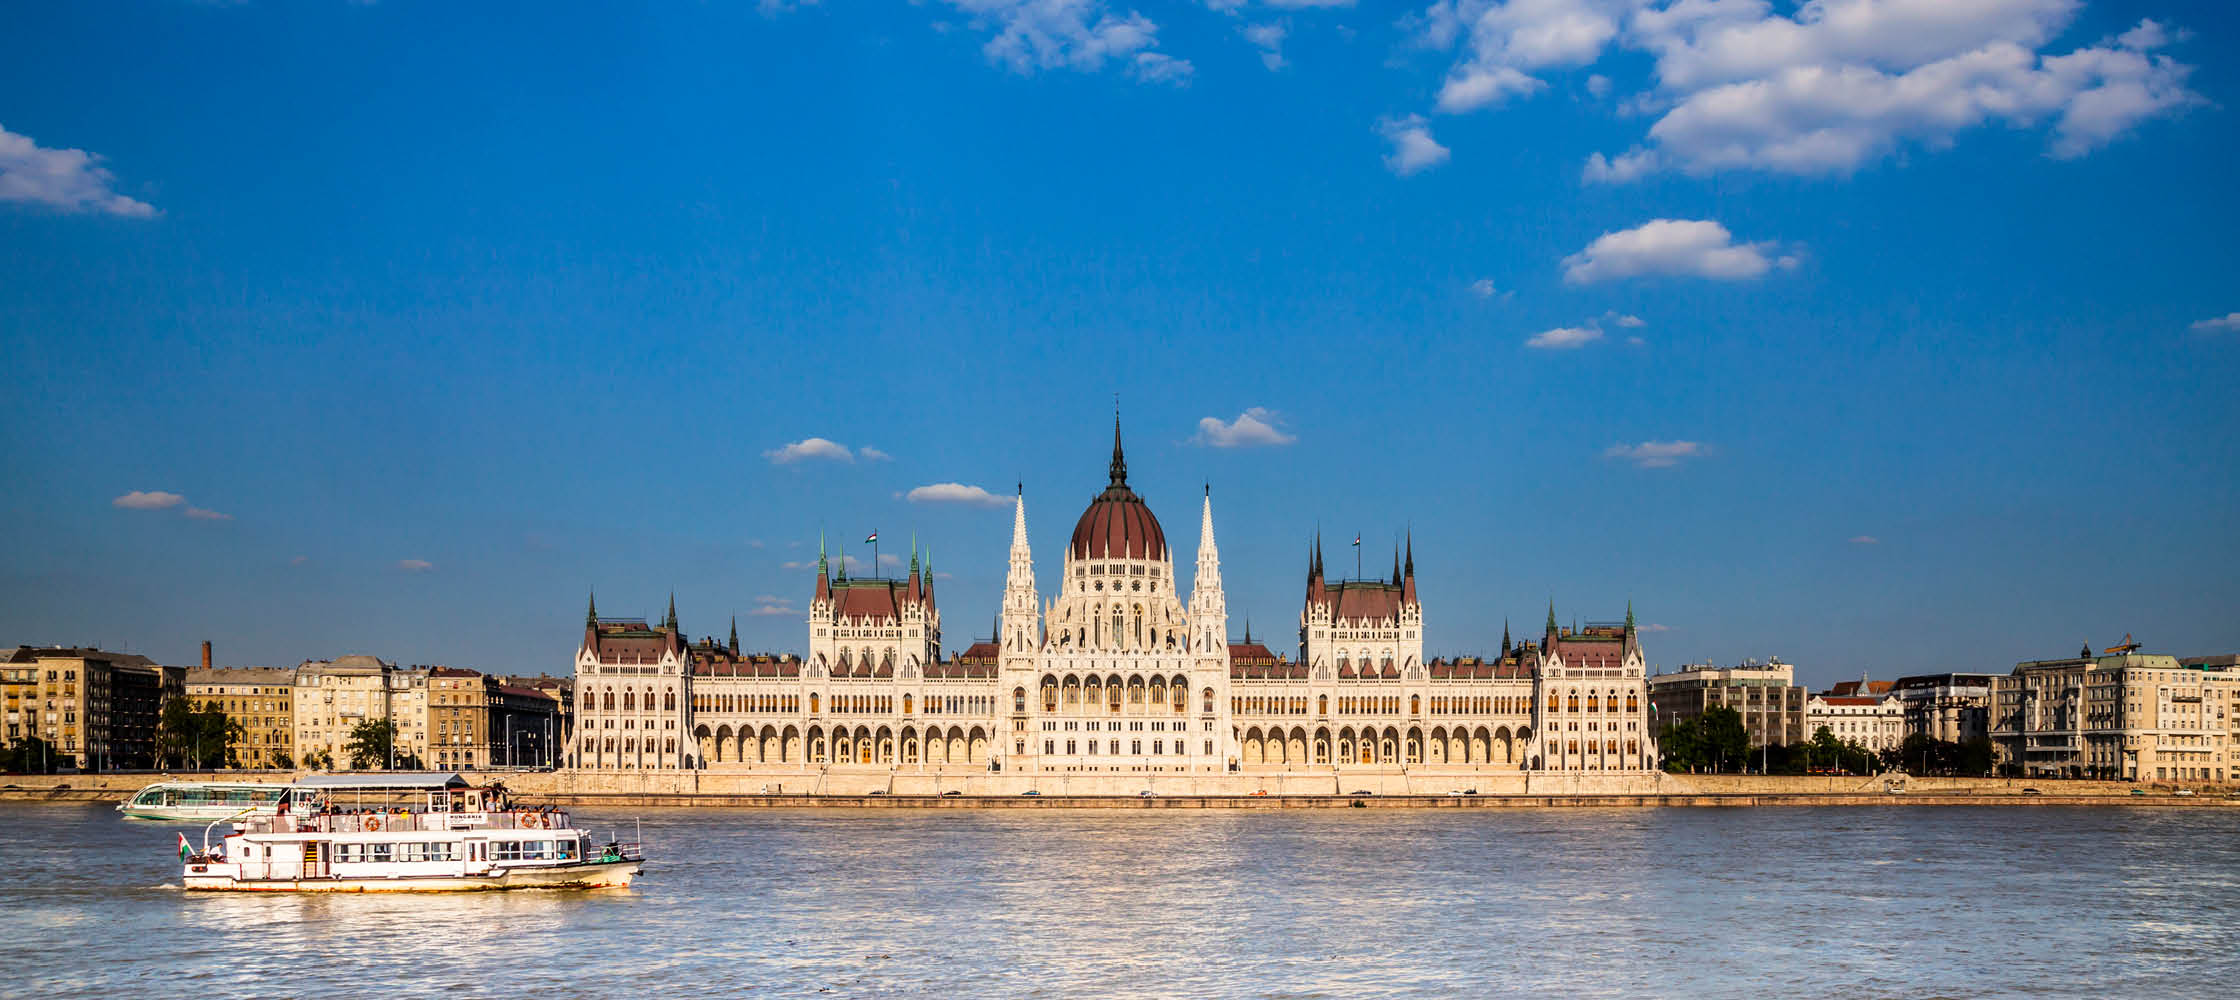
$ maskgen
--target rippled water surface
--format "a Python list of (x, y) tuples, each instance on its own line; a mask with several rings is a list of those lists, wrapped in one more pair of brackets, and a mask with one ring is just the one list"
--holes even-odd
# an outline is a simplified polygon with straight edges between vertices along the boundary
[[(1813, 997), (2236, 996), (2240, 985), (2240, 810), (1871, 808), (1840, 809), (1139, 811), (644, 811), (651, 865), (631, 891), (354, 897), (187, 894), (178, 890), (174, 830), (198, 828), (120, 820), (107, 806), (0, 805), (0, 846), (10, 884), (0, 890), (1, 994), (20, 997), (705, 996), (883, 995), (1041, 997), (1426, 997), (1495, 995)], [(633, 815), (579, 814), (584, 826), (629, 830)]]

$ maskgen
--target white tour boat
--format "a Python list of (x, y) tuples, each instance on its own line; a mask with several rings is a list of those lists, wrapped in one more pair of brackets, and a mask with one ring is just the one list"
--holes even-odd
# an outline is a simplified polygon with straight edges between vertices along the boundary
[(643, 868), (639, 843), (600, 838), (573, 826), (565, 810), (516, 808), (501, 788), (473, 788), (458, 774), (374, 774), (317, 775), (295, 783), (286, 810), (236, 819), (234, 829), (214, 848), (206, 828), (202, 850), (194, 850), (180, 834), (184, 888), (191, 890), (308, 892), (467, 891), (536, 888), (626, 887)]
[(247, 814), (269, 814), (275, 811), (290, 787), (282, 783), (203, 781), (169, 781), (149, 785), (115, 807), (128, 818), (172, 821), (203, 821), (227, 819)]

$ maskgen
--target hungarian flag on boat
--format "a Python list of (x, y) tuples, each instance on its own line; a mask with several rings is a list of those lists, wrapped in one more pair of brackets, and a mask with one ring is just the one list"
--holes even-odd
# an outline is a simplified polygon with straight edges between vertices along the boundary
[(868, 535), (864, 541), (867, 544), (876, 542), (878, 538), (878, 533), (875, 531)]
[(178, 833), (178, 850), (180, 858), (183, 862), (191, 853), (188, 840), (183, 833)]

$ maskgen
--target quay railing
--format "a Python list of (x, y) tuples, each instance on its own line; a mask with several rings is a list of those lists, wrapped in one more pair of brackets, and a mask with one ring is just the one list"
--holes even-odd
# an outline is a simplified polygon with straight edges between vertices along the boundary
[(497, 812), (428, 812), (368, 810), (357, 812), (262, 815), (250, 818), (240, 824), (244, 830), (260, 833), (454, 832), (472, 830), (519, 830), (566, 829), (570, 827), (570, 817), (565, 810), (513, 810)]

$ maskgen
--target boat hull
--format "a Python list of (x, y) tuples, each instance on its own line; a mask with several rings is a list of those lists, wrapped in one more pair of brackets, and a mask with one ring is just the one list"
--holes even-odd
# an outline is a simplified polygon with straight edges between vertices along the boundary
[(511, 868), (480, 875), (365, 878), (277, 879), (238, 879), (229, 874), (184, 874), (184, 888), (191, 891), (335, 893), (408, 892), (469, 892), (532, 889), (586, 889), (627, 887), (642, 870), (643, 860), (611, 861), (555, 868)]

